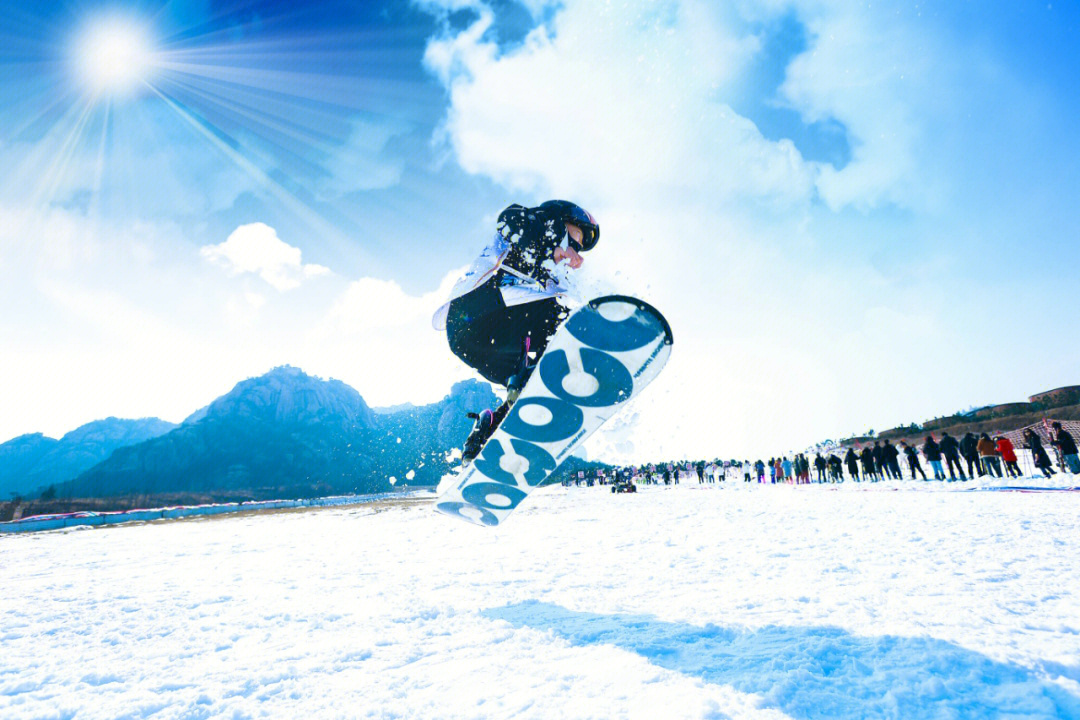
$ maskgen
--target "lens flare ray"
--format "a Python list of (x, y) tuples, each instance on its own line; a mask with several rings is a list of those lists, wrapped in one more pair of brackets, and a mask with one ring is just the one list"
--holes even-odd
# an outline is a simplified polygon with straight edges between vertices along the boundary
[[(175, 193), (173, 216), (226, 208), (246, 187), (238, 182), (230, 200), (228, 177), (245, 177), (275, 213), (285, 212), (336, 252), (367, 254), (355, 242), (359, 216), (348, 203), (329, 204), (349, 191), (351, 181), (368, 188), (363, 172), (376, 172), (385, 140), (416, 126), (409, 118), (431, 116), (432, 98), (418, 91), (418, 80), (395, 71), (409, 59), (416, 64), (418, 48), (403, 48), (404, 28), (343, 32), (334, 27), (303, 27), (303, 9), (237, 22), (244, 8), (225, 6), (185, 27), (165, 4), (142, 14), (84, 15), (71, 29), (28, 26), (41, 18), (30, 12), (0, 33), (0, 72), (26, 86), (19, 100), (1, 109), (0, 148), (28, 182), (4, 179), (10, 197), (23, 197), (33, 206), (75, 208), (86, 214), (135, 219), (165, 210)], [(200, 146), (228, 160), (214, 166)], [(191, 202), (193, 194), (217, 192), (202, 203)], [(153, 180), (148, 183), (137, 179), (153, 166)], [(331, 196), (322, 191), (328, 180), (335, 180)], [(213, 172), (220, 181), (202, 179), (205, 172)], [(344, 181), (334, 177), (342, 168), (348, 169)]]

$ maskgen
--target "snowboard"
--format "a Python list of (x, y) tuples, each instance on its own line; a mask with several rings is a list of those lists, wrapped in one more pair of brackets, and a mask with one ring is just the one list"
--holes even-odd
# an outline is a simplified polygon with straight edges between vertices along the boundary
[(573, 312), (553, 335), (516, 402), (471, 464), (458, 471), (459, 475), (438, 498), (437, 511), (480, 525), (495, 526), (503, 522), (534, 488), (540, 486), (565, 459), (623, 405), (641, 392), (661, 371), (669, 357), (673, 339), (668, 321), (650, 304), (630, 296), (614, 295), (597, 298)]

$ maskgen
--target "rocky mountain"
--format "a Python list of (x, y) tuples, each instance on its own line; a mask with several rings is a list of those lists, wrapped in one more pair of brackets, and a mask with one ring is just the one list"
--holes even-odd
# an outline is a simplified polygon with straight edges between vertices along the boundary
[(0, 445), (0, 500), (5, 500), (14, 495), (26, 494), (33, 489), (25, 480), (26, 474), (35, 467), (45, 455), (60, 442), (56, 439), (47, 437), (40, 433), (21, 435)]
[(375, 415), (356, 390), (337, 380), (321, 380), (292, 367), (280, 367), (260, 377), (245, 380), (167, 434), (120, 450), (59, 489), (65, 497), (99, 497), (188, 493), (246, 498), (303, 497), (355, 492), (365, 493), (389, 490), (389, 478), (412, 485), (434, 485), (448, 469), (446, 453), (462, 444), (472, 424), (466, 414), (498, 403), (489, 385), (475, 381), (458, 382), (441, 402)]
[(114, 450), (160, 436), (177, 426), (157, 418), (123, 419), (112, 417), (88, 423), (66, 434), (59, 441), (39, 434), (25, 435), (0, 445), (0, 499), (17, 495), (33, 495), (52, 485), (62, 484), (109, 457)]

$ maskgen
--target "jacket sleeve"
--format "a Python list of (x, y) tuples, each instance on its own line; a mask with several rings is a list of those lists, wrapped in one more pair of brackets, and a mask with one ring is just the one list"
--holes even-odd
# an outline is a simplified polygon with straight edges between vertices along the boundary
[(514, 204), (505, 209), (500, 215), (496, 227), (497, 232), (510, 244), (510, 250), (502, 264), (546, 284), (551, 275), (542, 267), (544, 262), (553, 258), (554, 251), (562, 243), (565, 232), (565, 227), (555, 228), (556, 222), (535, 209), (530, 209), (518, 204)]

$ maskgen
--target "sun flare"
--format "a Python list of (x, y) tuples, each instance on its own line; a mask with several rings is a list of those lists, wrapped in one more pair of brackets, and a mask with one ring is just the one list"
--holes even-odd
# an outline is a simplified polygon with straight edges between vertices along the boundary
[(153, 69), (155, 54), (148, 28), (136, 21), (128, 18), (111, 17), (90, 23), (78, 38), (74, 56), (75, 70), (85, 85), (97, 94), (116, 97), (130, 95), (140, 87)]

